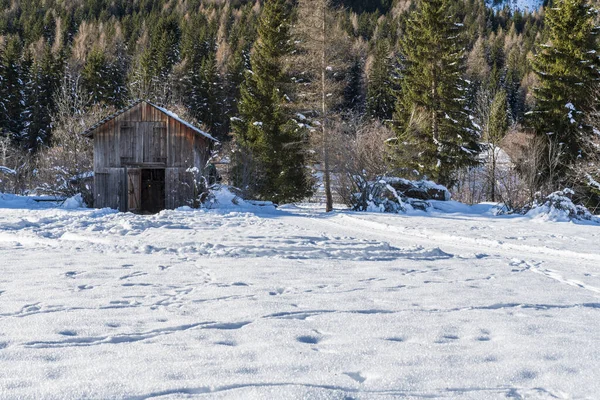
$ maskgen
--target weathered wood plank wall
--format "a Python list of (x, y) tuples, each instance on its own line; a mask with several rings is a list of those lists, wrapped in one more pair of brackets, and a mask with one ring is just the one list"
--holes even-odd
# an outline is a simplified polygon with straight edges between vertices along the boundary
[(202, 171), (208, 157), (209, 142), (192, 129), (147, 103), (142, 102), (98, 127), (93, 133), (94, 141), (95, 207), (108, 207), (134, 211), (139, 209), (139, 198), (133, 198), (140, 192), (137, 177), (140, 169), (149, 168), (165, 168), (165, 205), (168, 209), (190, 204), (194, 193), (194, 173), (187, 171), (194, 167)]

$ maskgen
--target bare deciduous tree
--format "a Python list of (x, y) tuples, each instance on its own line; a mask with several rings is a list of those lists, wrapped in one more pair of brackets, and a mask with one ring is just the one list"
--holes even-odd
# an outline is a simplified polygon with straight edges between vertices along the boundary
[(39, 153), (37, 159), (37, 174), (38, 190), (47, 193), (66, 196), (71, 196), (80, 192), (88, 203), (91, 199), (91, 187), (89, 179), (93, 170), (92, 140), (81, 135), (84, 131), (112, 111), (98, 106), (91, 106), (91, 95), (82, 91), (79, 75), (73, 76), (67, 73), (61, 85), (55, 96), (56, 112), (53, 117), (54, 128), (50, 146)]
[(353, 196), (357, 193), (364, 193), (370, 182), (387, 175), (390, 171), (387, 161), (389, 149), (386, 142), (395, 136), (393, 132), (376, 120), (365, 121), (356, 116), (336, 123), (332, 136), (332, 160), (337, 167), (338, 172), (335, 187), (337, 192), (347, 205), (353, 205), (355, 200)]
[(13, 193), (20, 194), (26, 191), (30, 182), (33, 169), (32, 162), (32, 158), (30, 153), (15, 145), (10, 137), (5, 137), (0, 135), (0, 193)]
[(348, 57), (351, 53), (350, 41), (339, 25), (338, 12), (332, 5), (331, 0), (299, 0), (297, 22), (294, 32), (299, 39), (299, 50), (295, 55), (293, 61), (294, 68), (297, 72), (297, 81), (301, 86), (297, 101), (299, 110), (311, 115), (320, 132), (320, 159), (322, 167), (326, 201), (326, 212), (333, 211), (333, 197), (331, 185), (331, 170), (332, 129), (335, 124), (334, 111), (341, 100), (344, 86), (344, 75), (343, 71), (348, 65)]

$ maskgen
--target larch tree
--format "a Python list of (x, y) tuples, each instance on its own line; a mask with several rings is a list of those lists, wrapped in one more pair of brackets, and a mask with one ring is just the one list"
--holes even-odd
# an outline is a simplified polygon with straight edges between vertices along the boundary
[(500, 145), (508, 130), (508, 104), (506, 91), (501, 89), (494, 93), (485, 87), (481, 87), (477, 94), (476, 103), (474, 111), (474, 119), (480, 132), (481, 137), (483, 142), (483, 146), (486, 150), (486, 165), (487, 195), (491, 201), (497, 201), (498, 196), (497, 183), (498, 158), (501, 150)]
[[(312, 187), (305, 163), (305, 131), (293, 118), (293, 113), (289, 105), (289, 100), (292, 96), (293, 86), (285, 68), (286, 60), (292, 52), (293, 44), (291, 33), (291, 9), (285, 0), (268, 0), (264, 4), (258, 27), (258, 37), (250, 57), (251, 71), (247, 72), (246, 77), (241, 89), (241, 98), (239, 104), (239, 116), (233, 120), (234, 136), (240, 150), (235, 158), (235, 168), (234, 175), (238, 177), (236, 184), (244, 187), (248, 194), (279, 203), (300, 200), (311, 194)], [(250, 179), (241, 179), (242, 176)]]
[(536, 102), (535, 109), (527, 114), (530, 124), (547, 143), (545, 169), (541, 172), (549, 185), (549, 190), (557, 189), (571, 178), (571, 169), (578, 160), (585, 157), (584, 144), (594, 132), (587, 119), (595, 105), (600, 86), (598, 43), (598, 29), (595, 23), (596, 12), (586, 0), (557, 0), (545, 12), (545, 36), (548, 40), (540, 46), (531, 64), (539, 82), (533, 91)]
[(405, 171), (415, 171), (442, 184), (450, 186), (454, 183), (454, 174), (456, 170), (478, 164), (477, 156), (480, 151), (477, 132), (471, 122), (466, 107), (465, 97), (467, 84), (463, 77), (466, 58), (461, 36), (463, 27), (450, 11), (451, 0), (420, 0), (415, 11), (409, 15), (405, 33), (401, 40), (401, 47), (403, 67), (401, 72), (399, 96), (394, 117), (397, 135), (396, 148), (398, 155), (395, 163)]
[(310, 115), (313, 133), (319, 133), (320, 137), (315, 140), (319, 149), (317, 159), (321, 165), (325, 195), (326, 211), (333, 211), (333, 195), (331, 182), (332, 162), (331, 152), (334, 143), (331, 139), (337, 111), (344, 106), (344, 97), (347, 81), (343, 79), (351, 70), (353, 60), (349, 37), (340, 26), (339, 10), (334, 8), (330, 0), (298, 0), (298, 21), (295, 32), (300, 44), (300, 49), (295, 58), (296, 79), (302, 87), (299, 94), (299, 103), (301, 110)]

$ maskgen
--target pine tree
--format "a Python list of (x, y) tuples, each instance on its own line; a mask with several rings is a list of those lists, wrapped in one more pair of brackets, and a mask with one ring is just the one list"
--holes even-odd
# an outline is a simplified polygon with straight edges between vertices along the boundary
[[(290, 32), (290, 12), (285, 0), (270, 0), (265, 2), (258, 28), (258, 37), (251, 58), (251, 72), (247, 73), (241, 92), (241, 99), (239, 105), (239, 115), (234, 124), (234, 132), (236, 140), (242, 152), (247, 152), (255, 164), (254, 176), (251, 182), (241, 182), (249, 185), (249, 193), (264, 199), (280, 202), (300, 200), (311, 193), (311, 185), (306, 173), (304, 157), (304, 132), (294, 121), (287, 105), (290, 87), (284, 66), (284, 60), (292, 51), (292, 42)], [(250, 166), (242, 164), (238, 157), (236, 169), (244, 169)]]
[(0, 130), (3, 136), (8, 136), (16, 140), (21, 134), (23, 127), (22, 115), (24, 111), (24, 93), (23, 89), (24, 79), (24, 72), (21, 64), (22, 52), (21, 43), (17, 36), (9, 39), (1, 54), (0, 65), (0, 72), (2, 75), (2, 83), (0, 86)]
[(377, 44), (371, 70), (369, 75), (366, 105), (366, 110), (369, 116), (383, 120), (391, 120), (393, 113), (396, 99), (394, 94), (393, 69), (392, 60), (389, 53), (390, 53), (389, 43), (385, 40), (380, 40)]
[(125, 85), (125, 72), (122, 66), (118, 64), (118, 60), (110, 60), (105, 52), (98, 49), (94, 49), (89, 54), (85, 64), (81, 73), (83, 88), (91, 95), (93, 104), (99, 104), (120, 106), (123, 102), (126, 94)]
[(355, 60), (352, 64), (347, 74), (346, 83), (343, 93), (343, 103), (342, 108), (356, 113), (362, 113), (364, 108), (363, 79), (363, 69), (360, 60)]
[(583, 156), (582, 145), (593, 132), (587, 121), (589, 114), (594, 106), (600, 83), (597, 35), (599, 31), (595, 26), (596, 11), (585, 0), (556, 0), (551, 8), (546, 9), (545, 24), (545, 34), (548, 40), (545, 44), (540, 45), (532, 64), (539, 81), (534, 91), (536, 106), (528, 115), (530, 123), (535, 129), (538, 135), (548, 139), (548, 157), (558, 159), (556, 163), (550, 159), (546, 160), (546, 169), (543, 173), (552, 186), (561, 184), (568, 174), (569, 169), (577, 159)]
[(465, 58), (461, 37), (462, 25), (456, 22), (449, 9), (452, 2), (448, 0), (420, 0), (417, 9), (409, 19), (401, 46), (404, 63), (401, 80), (401, 87), (395, 114), (398, 151), (403, 155), (398, 159), (399, 166), (411, 171), (415, 170), (428, 177), (446, 185), (452, 185), (454, 172), (461, 168), (477, 164), (477, 155), (480, 150), (475, 132), (465, 109), (465, 83), (463, 77)]
[[(23, 120), (27, 122), (19, 138), (22, 147), (30, 151), (35, 152), (42, 146), (48, 144), (51, 136), (52, 120), (52, 115), (55, 110), (53, 102), (55, 91), (58, 85), (59, 64), (52, 53), (49, 45), (47, 43), (44, 48), (44, 52), (40, 59), (33, 62), (29, 68), (27, 83), (25, 84), (24, 99), (24, 105)], [(44, 98), (44, 102), (39, 100)]]
[(183, 95), (182, 101), (191, 116), (206, 126), (211, 133), (221, 139), (226, 134), (223, 130), (221, 102), (222, 98), (220, 77), (217, 70), (215, 54), (216, 44), (212, 29), (207, 22), (193, 21), (185, 27), (182, 42), (182, 52), (185, 68), (183, 79), (183, 87), (181, 91)]

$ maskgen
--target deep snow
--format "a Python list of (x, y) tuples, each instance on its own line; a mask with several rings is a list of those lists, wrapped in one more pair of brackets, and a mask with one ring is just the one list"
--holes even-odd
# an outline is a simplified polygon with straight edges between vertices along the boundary
[(501, 398), (598, 398), (600, 380), (600, 226), (550, 222), (526, 217), (493, 217), (490, 204), (469, 207), (446, 202), (435, 205), (446, 210), (405, 215), (338, 212), (327, 215), (314, 205), (287, 206), (279, 210), (245, 204), (207, 211), (176, 210), (145, 217), (106, 210), (66, 209), (5, 196), (0, 207), (0, 399), (167, 398), (321, 398), (326, 399), (445, 398), (490, 399)]

